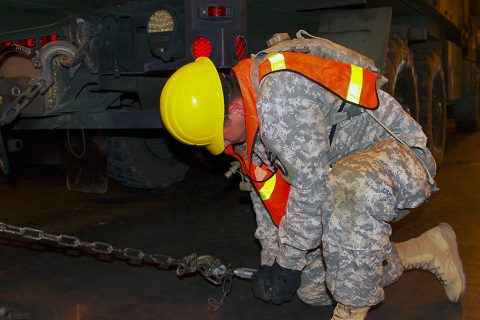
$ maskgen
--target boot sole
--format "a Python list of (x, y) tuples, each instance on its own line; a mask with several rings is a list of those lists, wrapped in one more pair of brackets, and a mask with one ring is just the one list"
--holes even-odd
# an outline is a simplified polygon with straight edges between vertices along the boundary
[(465, 294), (466, 290), (466, 279), (465, 274), (461, 260), (458, 250), (458, 244), (456, 239), (456, 235), (453, 229), (449, 224), (445, 223), (440, 223), (438, 226), (441, 230), (442, 235), (448, 240), (449, 244), (453, 244), (454, 250), (453, 249), (454, 255), (453, 260), (456, 268), (459, 274), (461, 281), (461, 291), (457, 299), (452, 299), (449, 297), (450, 301), (455, 302), (460, 302), (463, 298)]

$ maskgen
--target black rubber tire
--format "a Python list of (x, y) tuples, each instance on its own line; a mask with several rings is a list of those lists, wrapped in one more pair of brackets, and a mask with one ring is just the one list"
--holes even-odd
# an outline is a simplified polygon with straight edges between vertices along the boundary
[(381, 88), (392, 95), (414, 119), (418, 121), (419, 107), (417, 84), (413, 55), (409, 49), (407, 42), (403, 39), (397, 38), (389, 39), (389, 44), (384, 69), (384, 75), (389, 81)]
[(154, 189), (168, 186), (176, 182), (183, 180), (189, 168), (189, 166), (177, 159), (171, 151), (167, 142), (164, 138), (123, 137), (122, 137), (108, 137), (107, 143), (108, 147), (108, 155), (109, 176), (124, 185), (132, 187)]
[(420, 105), (419, 112), (419, 121), (428, 139), (428, 147), (432, 153), (439, 167), (442, 162), (444, 156), (446, 137), (446, 123), (447, 119), (445, 79), (442, 64), (441, 58), (438, 53), (430, 49), (422, 49), (414, 51), (415, 61), (415, 69), (417, 73), (419, 98)]

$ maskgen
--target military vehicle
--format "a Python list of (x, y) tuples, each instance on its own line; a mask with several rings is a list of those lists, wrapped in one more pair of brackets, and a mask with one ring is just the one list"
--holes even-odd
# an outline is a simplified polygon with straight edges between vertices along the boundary
[[(107, 174), (126, 185), (150, 188), (166, 186), (183, 178), (189, 166), (179, 160), (175, 145), (163, 131), (158, 112), (158, 99), (162, 86), (175, 69), (199, 56), (209, 56), (223, 72), (245, 57), (264, 48), (267, 40), (275, 33), (286, 32), (293, 36), (300, 28), (353, 49), (373, 59), (376, 65), (390, 81), (384, 86), (423, 127), (429, 139), (429, 147), (440, 164), (444, 155), (447, 116), (454, 117), (458, 131), (477, 131), (480, 127), (478, 66), (478, 30), (479, 1), (417, 0), (267, 0), (95, 1), (81, 0), (66, 2), (51, 0), (32, 1), (24, 0), (23, 4), (51, 9), (62, 4), (64, 9), (77, 4), (82, 13), (73, 15), (53, 24), (0, 34), (1, 63), (0, 70), (0, 120), (3, 136), (0, 150), (2, 169), (9, 173), (8, 156), (23, 148), (24, 158), (37, 161), (43, 158), (27, 151), (36, 148), (51, 156), (55, 154), (68, 159), (67, 186), (72, 190), (106, 192)], [(7, 3), (20, 11), (23, 7), (15, 1), (1, 0), (0, 5)], [(51, 147), (59, 145), (58, 151), (44, 152)]]
[[(91, 13), (70, 16), (53, 24), (0, 34), (0, 47), (2, 54), (0, 73), (0, 122), (3, 134), (1, 153), (2, 168), (7, 174), (9, 170), (8, 153), (22, 149), (33, 149), (26, 143), (45, 149), (64, 145), (68, 155), (67, 186), (72, 190), (105, 192), (108, 184), (106, 173), (127, 186), (151, 188), (166, 186), (183, 178), (189, 167), (174, 156), (169, 140), (162, 128), (159, 112), (159, 96), (164, 83), (176, 69), (200, 56), (209, 56), (219, 68), (230, 68), (246, 55), (245, 1), (228, 0), (212, 4), (197, 0), (182, 1), (160, 1), (122, 2), (114, 6), (94, 5)], [(61, 132), (48, 141), (47, 134), (52, 131)], [(42, 152), (51, 156), (62, 152), (58, 151)]]

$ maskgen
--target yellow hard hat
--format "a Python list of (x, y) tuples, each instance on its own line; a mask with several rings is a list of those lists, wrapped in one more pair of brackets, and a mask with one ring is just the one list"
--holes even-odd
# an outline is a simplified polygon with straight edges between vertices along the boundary
[(224, 97), (220, 77), (212, 61), (205, 57), (200, 57), (195, 61), (185, 65), (176, 71), (167, 81), (162, 91), (160, 99), (160, 111), (162, 120), (165, 127), (177, 140), (190, 145), (206, 146), (207, 150), (216, 155), (224, 151), (223, 129), (224, 117)]

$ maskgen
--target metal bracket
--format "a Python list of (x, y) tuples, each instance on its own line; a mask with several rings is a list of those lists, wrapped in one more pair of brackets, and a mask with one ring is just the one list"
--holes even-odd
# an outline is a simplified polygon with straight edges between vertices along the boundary
[(52, 63), (54, 58), (58, 56), (69, 57), (73, 56), (77, 53), (77, 48), (72, 43), (65, 41), (55, 41), (48, 44), (41, 48), (39, 55), (39, 62), (42, 69), (40, 76), (36, 79), (40, 89), (39, 90), (42, 95), (50, 88), (54, 81), (52, 75)]
[[(43, 94), (50, 88), (54, 81), (52, 74), (52, 64), (54, 59), (59, 56), (64, 57), (73, 57), (77, 52), (77, 48), (69, 42), (65, 41), (57, 41), (46, 44), (39, 52), (38, 55), (34, 54), (30, 49), (19, 46), (15, 46), (15, 51), (7, 52), (21, 54), (32, 58), (33, 63), (38, 65), (42, 68), (40, 75), (31, 86), (17, 96), (12, 103), (5, 105), (0, 116), (0, 127), (10, 123), (16, 119), (20, 113), (39, 93)], [(80, 66), (81, 59), (74, 59), (76, 64), (69, 69), (71, 76), (76, 72)], [(72, 62), (69, 60), (64, 63), (68, 63), (68, 68)]]

